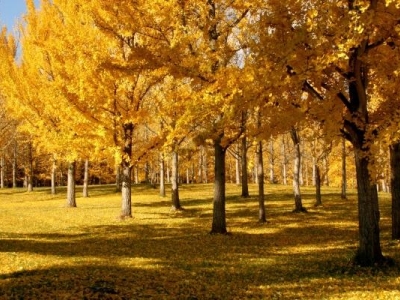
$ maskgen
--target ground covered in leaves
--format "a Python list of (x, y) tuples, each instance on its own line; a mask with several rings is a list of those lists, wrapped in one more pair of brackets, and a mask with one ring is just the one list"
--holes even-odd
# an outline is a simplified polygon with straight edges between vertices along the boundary
[[(142, 185), (133, 187), (133, 206), (134, 218), (121, 221), (118, 217), (120, 206), (120, 197), (111, 186), (91, 187), (91, 198), (77, 198), (78, 208), (70, 209), (64, 207), (64, 189), (55, 196), (50, 195), (48, 189), (37, 190), (32, 193), (10, 189), (0, 190), (0, 299), (375, 299), (400, 299), (400, 276), (398, 264), (386, 269), (360, 268), (349, 263), (356, 250), (358, 236), (357, 225), (356, 196), (352, 193), (347, 200), (341, 200), (338, 189), (328, 188), (323, 189), (323, 206), (315, 208), (312, 188), (303, 188), (303, 203), (309, 212), (305, 214), (292, 213), (293, 203), (290, 187), (268, 185), (266, 201), (268, 224), (257, 223), (257, 202), (255, 186), (251, 186), (252, 198), (240, 199), (240, 188), (235, 185), (228, 185), (227, 198), (227, 224), (230, 235), (210, 235), (212, 210), (212, 185), (182, 185), (181, 190), (181, 202), (185, 210), (181, 212), (170, 211), (170, 198), (160, 198), (156, 189)], [(381, 194), (381, 235), (383, 252), (400, 264), (400, 244), (390, 240), (390, 206), (389, 195)]]

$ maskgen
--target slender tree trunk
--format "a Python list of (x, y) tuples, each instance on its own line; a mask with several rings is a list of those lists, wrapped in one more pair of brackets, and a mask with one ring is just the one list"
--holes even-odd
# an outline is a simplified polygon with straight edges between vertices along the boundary
[(391, 181), (392, 203), (392, 239), (400, 239), (400, 141), (391, 145), (390, 150), (390, 155), (391, 177)]
[(314, 206), (318, 206), (322, 205), (321, 190), (321, 180), (320, 169), (318, 165), (315, 165), (315, 178), (316, 196), (316, 201), (314, 205)]
[(247, 198), (248, 196), (249, 198), (248, 178), (247, 161), (247, 138), (248, 137), (244, 136), (241, 138), (242, 150), (242, 190), (241, 197)]
[[(255, 162), (254, 167), (252, 170), (252, 175), (253, 183), (258, 184), (258, 175), (257, 177), (258, 171), (257, 166)], [(254, 160), (256, 163), (257, 159), (257, 149), (255, 149), (254, 156)]]
[(286, 142), (285, 135), (282, 135), (282, 174), (283, 184), (286, 185), (287, 185), (287, 159), (286, 146)]
[(227, 232), (226, 226), (225, 203), (225, 160), (226, 150), (221, 145), (223, 134), (221, 134), (215, 141), (214, 139), (215, 161), (214, 169), (215, 175), (214, 187), (213, 208), (213, 216), (211, 234), (226, 234)]
[(54, 195), (56, 194), (56, 168), (57, 170), (56, 160), (54, 156), (53, 156), (52, 160), (51, 175), (51, 194)]
[(259, 221), (260, 223), (264, 223), (268, 220), (266, 220), (266, 215), (264, 191), (264, 178), (263, 157), (263, 152), (262, 141), (258, 141), (258, 146), (256, 151), (257, 155), (256, 157), (257, 159), (256, 163), (257, 167), (258, 187), (259, 212)]
[(172, 183), (172, 210), (181, 210), (182, 208), (180, 203), (179, 192), (179, 184), (178, 186), (179, 175), (178, 154), (176, 150), (175, 149), (172, 153), (172, 177), (171, 175)]
[(203, 172), (202, 168), (203, 162), (202, 145), (201, 147), (200, 145), (198, 153), (199, 152), (198, 169), (198, 174), (197, 183), (203, 183)]
[(165, 197), (166, 196), (165, 185), (165, 164), (164, 155), (162, 152), (160, 155), (160, 195), (161, 197)]
[(196, 182), (195, 179), (195, 166), (194, 162), (192, 162), (191, 173), (191, 182), (194, 184)]
[(150, 170), (150, 166), (148, 161), (146, 161), (145, 164), (144, 168), (145, 178), (145, 183), (148, 183), (146, 184), (150, 183), (150, 178), (149, 180), (150, 176), (149, 177)]
[(241, 184), (240, 169), (240, 147), (239, 143), (236, 143), (235, 163), (235, 170), (236, 180), (236, 184), (239, 185)]
[(275, 178), (274, 169), (275, 165), (274, 148), (274, 141), (272, 137), (270, 140), (270, 155), (269, 160), (270, 176), (269, 180), (271, 184), (274, 184), (275, 182)]
[[(300, 186), (304, 186), (303, 173), (304, 168), (303, 165), (303, 153), (300, 152), (300, 165), (299, 176), (299, 180)], [(302, 148), (300, 145), (300, 149)]]
[(347, 181), (346, 158), (346, 146), (345, 144), (346, 142), (344, 138), (342, 138), (341, 153), (342, 151), (342, 168), (341, 189), (341, 199), (347, 199)]
[(170, 184), (171, 182), (170, 173), (170, 169), (169, 164), (167, 159), (167, 166), (166, 171), (167, 183)]
[(301, 160), (300, 141), (298, 133), (296, 129), (292, 128), (290, 134), (291, 132), (291, 136), (294, 146), (295, 149), (294, 154), (295, 154), (294, 159), (293, 182), (293, 186), (295, 202), (295, 207), (294, 212), (306, 212), (306, 209), (303, 207), (300, 189), (300, 174)]
[(74, 161), (75, 162), (71, 162), (68, 164), (67, 181), (67, 196), (66, 207), (77, 207), (76, 202), (75, 183), (75, 182), (76, 162)]
[(90, 160), (86, 159), (84, 165), (84, 172), (83, 189), (83, 197), (87, 198), (88, 196), (89, 198), (89, 191), (88, 187), (89, 183), (89, 161)]
[(27, 192), (32, 192), (33, 190), (33, 155), (32, 151), (33, 151), (31, 142), (29, 142), (28, 145), (28, 161), (27, 163), (28, 167), (26, 171), (27, 187)]
[(305, 184), (307, 186), (309, 186), (309, 171), (308, 173), (309, 169), (308, 160), (305, 159)]
[(131, 190), (132, 182), (131, 178), (132, 168), (131, 162), (132, 154), (133, 133), (134, 127), (133, 123), (127, 123), (123, 125), (124, 143), (122, 165), (121, 164), (122, 170), (122, 185), (121, 189), (122, 203), (120, 218), (123, 219), (128, 218), (132, 218)]
[[(135, 184), (139, 184), (139, 167), (140, 166), (136, 165), (133, 167), (134, 175), (134, 182)], [(122, 185), (122, 180), (121, 183)]]

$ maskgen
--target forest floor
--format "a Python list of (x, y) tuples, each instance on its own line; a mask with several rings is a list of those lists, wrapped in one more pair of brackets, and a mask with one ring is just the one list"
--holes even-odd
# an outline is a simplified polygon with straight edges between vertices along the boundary
[(390, 198), (388, 194), (380, 194), (381, 216), (381, 243), (384, 254), (395, 259), (396, 265), (385, 269), (361, 268), (350, 263), (358, 245), (357, 212), (356, 196), (353, 190), (347, 200), (342, 200), (338, 189), (323, 187), (323, 206), (314, 208), (314, 189), (303, 187), (303, 203), (309, 213), (292, 213), (294, 203), (290, 186), (266, 185), (267, 224), (258, 224), (258, 206), (255, 185), (250, 185), (250, 198), (239, 198), (241, 188), (233, 184), (227, 184), (227, 217), (228, 235), (210, 235), (212, 212), (212, 185), (181, 185), (181, 203), (186, 210), (177, 212), (171, 211), (170, 197), (163, 198), (158, 195), (158, 190), (144, 185), (133, 186), (133, 219), (119, 220), (120, 198), (112, 186), (90, 186), (90, 198), (77, 198), (78, 209), (65, 208), (65, 189), (59, 189), (58, 195), (50, 195), (49, 189), (37, 189), (30, 194), (19, 188), (0, 190), (0, 299), (372, 299), (400, 299), (400, 243), (390, 240)]

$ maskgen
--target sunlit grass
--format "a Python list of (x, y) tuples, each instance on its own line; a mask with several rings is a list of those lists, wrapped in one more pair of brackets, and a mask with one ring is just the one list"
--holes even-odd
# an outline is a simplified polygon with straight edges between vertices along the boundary
[[(291, 213), (294, 207), (290, 186), (266, 185), (267, 224), (258, 224), (258, 205), (255, 185), (250, 186), (251, 198), (240, 198), (240, 186), (227, 184), (227, 224), (230, 235), (210, 235), (212, 211), (212, 184), (181, 186), (181, 201), (185, 211), (172, 212), (170, 199), (160, 197), (157, 189), (142, 185), (133, 187), (133, 219), (122, 221), (118, 218), (121, 199), (112, 186), (97, 186), (90, 189), (91, 198), (82, 198), (78, 189), (77, 208), (65, 208), (65, 190), (60, 190), (57, 195), (51, 195), (48, 189), (38, 189), (32, 193), (17, 189), (0, 190), (0, 299), (7, 299), (116, 299), (258, 299), (395, 299), (400, 298), (398, 267), (385, 270), (365, 269), (350, 266), (349, 262), (357, 246), (358, 233), (357, 226), (356, 195), (350, 190), (349, 200), (341, 200), (338, 189), (325, 187), (323, 191), (323, 207), (314, 207), (314, 188), (303, 188), (303, 204), (310, 211), (306, 214)], [(390, 206), (389, 195), (381, 193), (381, 235), (384, 254), (400, 261), (399, 244), (390, 240)]]

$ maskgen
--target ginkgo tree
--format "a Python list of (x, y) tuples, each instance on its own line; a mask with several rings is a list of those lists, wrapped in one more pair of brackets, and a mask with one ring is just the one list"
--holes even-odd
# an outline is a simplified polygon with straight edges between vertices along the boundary
[[(128, 66), (131, 54), (130, 45), (134, 42), (131, 38), (101, 31), (92, 16), (86, 2), (76, 3), (61, 1), (43, 1), (40, 10), (36, 12), (43, 23), (47, 24), (46, 30), (36, 44), (45, 53), (55, 79), (49, 81), (55, 90), (63, 96), (62, 103), (58, 102), (58, 108), (67, 112), (74, 110), (66, 115), (56, 114), (60, 121), (73, 125), (75, 141), (77, 136), (81, 136), (84, 140), (75, 149), (83, 149), (90, 150), (93, 156), (100, 152), (113, 153), (115, 161), (122, 164), (122, 201), (121, 218), (131, 217), (131, 171), (134, 164), (152, 144), (157, 143), (158, 137), (143, 143), (141, 151), (134, 143), (135, 131), (144, 124), (151, 104), (144, 103), (151, 90), (164, 76), (163, 70), (142, 69), (140, 62)], [(138, 153), (132, 154), (133, 149), (138, 149)], [(52, 102), (47, 100), (48, 106)]]
[[(371, 265), (385, 263), (380, 244), (378, 195), (374, 181), (373, 163), (374, 159), (373, 146), (381, 129), (378, 125), (383, 118), (382, 114), (372, 112), (377, 103), (373, 88), (383, 83), (375, 80), (374, 72), (380, 71), (378, 61), (391, 57), (382, 55), (399, 36), (399, 7), (395, 1), (352, 1), (288, 1), (281, 4), (277, 1), (269, 2), (257, 23), (263, 45), (266, 60), (273, 60), (277, 69), (282, 73), (286, 72), (286, 81), (296, 80), (303, 89), (308, 92), (309, 98), (304, 102), (308, 105), (307, 114), (320, 121), (329, 130), (342, 133), (352, 144), (354, 148), (357, 176), (359, 220), (359, 246), (355, 261), (362, 265)], [(383, 107), (389, 104), (388, 99), (381, 99), (385, 104), (379, 105)], [(387, 75), (392, 76), (390, 70), (383, 70)], [(282, 43), (275, 43), (277, 37)]]
[(243, 48), (240, 42), (241, 30), (248, 21), (248, 16), (252, 6), (251, 2), (212, 1), (140, 1), (133, 3), (122, 2), (114, 3), (107, 1), (94, 0), (89, 1), (97, 24), (101, 30), (131, 41), (128, 45), (130, 52), (125, 67), (132, 70), (132, 66), (141, 63), (141, 67), (149, 69), (166, 68), (169, 74), (177, 78), (187, 78), (191, 80), (193, 95), (186, 109), (201, 123), (201, 136), (212, 141), (215, 152), (215, 179), (214, 214), (212, 232), (219, 233), (226, 233), (225, 212), (225, 151), (232, 141), (240, 136), (242, 123), (238, 119), (245, 104), (237, 83), (244, 77), (236, 61), (239, 51)]

